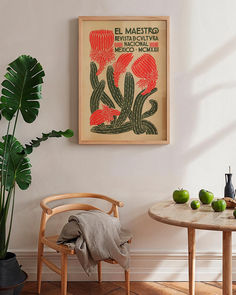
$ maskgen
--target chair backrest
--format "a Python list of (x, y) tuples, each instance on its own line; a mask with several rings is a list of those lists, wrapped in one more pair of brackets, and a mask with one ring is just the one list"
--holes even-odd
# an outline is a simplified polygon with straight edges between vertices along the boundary
[(68, 211), (77, 210), (99, 210), (104, 212), (105, 211), (101, 209), (93, 206), (89, 204), (80, 203), (76, 203), (60, 205), (56, 206), (53, 208), (48, 207), (48, 203), (55, 201), (61, 200), (72, 199), (91, 198), (104, 200), (110, 203), (111, 207), (109, 211), (107, 212), (106, 213), (115, 217), (119, 218), (119, 216), (118, 207), (122, 207), (125, 205), (121, 202), (113, 199), (103, 195), (88, 193), (71, 193), (67, 194), (55, 195), (44, 198), (40, 203), (41, 209), (42, 207), (42, 212), (40, 230), (39, 237), (41, 238), (45, 233), (46, 224), (49, 219), (56, 214)]

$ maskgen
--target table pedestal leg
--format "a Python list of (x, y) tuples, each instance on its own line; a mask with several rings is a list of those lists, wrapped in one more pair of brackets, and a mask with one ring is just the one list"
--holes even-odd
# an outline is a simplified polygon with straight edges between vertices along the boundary
[(195, 229), (193, 228), (188, 228), (188, 251), (189, 269), (189, 293), (190, 295), (194, 295), (195, 293)]
[(223, 232), (223, 295), (232, 295), (232, 235), (231, 231), (227, 231)]

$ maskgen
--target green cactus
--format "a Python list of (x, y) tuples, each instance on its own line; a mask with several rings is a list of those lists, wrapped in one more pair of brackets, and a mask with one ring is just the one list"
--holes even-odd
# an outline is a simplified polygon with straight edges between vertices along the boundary
[(112, 122), (111, 120), (111, 124), (110, 122), (111, 126), (113, 126), (114, 127), (116, 123), (117, 117), (118, 116), (113, 116), (114, 120)]
[(92, 127), (91, 130), (93, 132), (103, 134), (118, 134), (127, 132), (132, 130), (133, 128), (131, 122), (126, 122), (128, 123), (124, 123), (122, 126), (118, 127), (117, 128), (110, 125), (106, 125), (105, 127), (99, 127), (102, 125)]
[[(99, 82), (97, 74), (96, 76), (97, 71), (97, 67), (95, 63), (93, 62), (91, 62), (90, 65), (90, 80), (92, 88), (94, 89), (98, 86)], [(101, 101), (105, 104), (109, 106), (111, 108), (115, 108), (115, 106), (113, 102), (108, 95), (104, 92), (103, 92), (101, 97)]]
[(141, 134), (145, 132), (145, 128), (142, 127), (142, 112), (143, 106), (147, 98), (158, 90), (155, 87), (151, 92), (144, 95), (142, 95), (143, 90), (138, 94), (135, 100), (132, 114), (133, 128), (135, 134)]
[(131, 112), (131, 109), (134, 97), (134, 79), (131, 73), (127, 72), (125, 76), (124, 89), (124, 97), (120, 115), (119, 116), (116, 122), (115, 127), (117, 127), (121, 126), (122, 123), (126, 121), (126, 120), (129, 116)]
[(111, 99), (105, 92), (105, 81), (103, 80), (99, 81), (96, 74), (97, 70), (96, 63), (90, 62), (90, 79), (93, 90), (90, 100), (90, 109), (92, 113), (99, 109), (100, 100), (109, 107), (115, 109), (115, 105), (112, 100), (120, 107), (120, 116), (114, 116), (114, 118), (109, 125), (103, 123), (97, 126), (91, 127), (91, 132), (103, 134), (118, 134), (132, 131), (136, 134), (158, 134), (156, 127), (149, 121), (143, 120), (155, 114), (158, 108), (158, 104), (156, 100), (150, 99), (151, 108), (147, 111), (143, 113), (143, 106), (148, 97), (156, 92), (158, 88), (155, 88), (149, 93), (142, 95), (144, 89), (138, 94), (134, 102), (134, 97), (135, 87), (133, 75), (131, 73), (127, 72), (125, 76), (124, 89), (124, 97), (119, 88), (114, 85), (114, 78), (113, 74), (114, 70), (112, 66), (108, 66), (106, 75), (107, 77), (107, 84), (112, 97)]
[(158, 134), (156, 127), (150, 122), (146, 120), (142, 120), (142, 126), (146, 133), (147, 134)]
[(151, 106), (150, 110), (146, 111), (143, 115), (142, 113), (142, 119), (144, 119), (151, 116), (156, 113), (156, 112), (158, 108), (158, 104), (155, 100), (151, 99), (149, 101), (151, 105)]
[(90, 99), (90, 107), (91, 113), (92, 113), (98, 109), (99, 109), (99, 101), (101, 100), (101, 96), (102, 96), (105, 86), (105, 81), (103, 80), (101, 80), (96, 88), (94, 89)]
[(115, 86), (114, 82), (114, 78), (113, 73), (114, 71), (112, 66), (108, 66), (107, 73), (107, 80), (108, 86), (113, 98), (119, 107), (122, 108), (124, 98), (123, 97), (119, 88)]

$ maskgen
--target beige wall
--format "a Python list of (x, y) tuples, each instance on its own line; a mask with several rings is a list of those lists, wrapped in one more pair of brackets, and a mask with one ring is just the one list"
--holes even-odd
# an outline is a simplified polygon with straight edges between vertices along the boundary
[[(171, 199), (172, 191), (179, 186), (190, 190), (192, 197), (196, 197), (199, 190), (205, 188), (213, 191), (218, 198), (222, 196), (224, 185), (224, 174), (231, 163), (236, 184), (236, 36), (236, 1), (204, 0), (195, 1), (187, 0), (148, 0), (142, 1), (128, 0), (111, 1), (79, 0), (0, 0), (0, 80), (2, 81), (8, 63), (21, 54), (30, 54), (40, 61), (46, 72), (40, 115), (35, 123), (28, 125), (22, 122), (17, 131), (19, 139), (26, 142), (32, 138), (52, 129), (73, 128), (77, 137), (77, 16), (82, 15), (167, 15), (171, 18), (171, 144), (167, 146), (79, 146), (76, 138), (69, 140), (54, 139), (45, 143), (31, 155), (33, 181), (30, 189), (24, 192), (17, 190), (17, 195), (14, 225), (10, 247), (17, 251), (36, 250), (40, 214), (39, 201), (45, 196), (56, 193), (73, 192), (95, 192), (105, 194), (124, 201), (125, 205), (121, 212), (122, 223), (134, 233), (133, 251), (166, 251), (173, 252), (186, 250), (186, 240), (185, 230), (160, 224), (150, 219), (147, 214), (148, 208), (157, 201)], [(220, 233), (200, 232), (198, 236), (198, 251), (221, 251)], [(58, 220), (52, 224), (59, 229), (65, 221)], [(1, 135), (5, 125), (1, 123)]]

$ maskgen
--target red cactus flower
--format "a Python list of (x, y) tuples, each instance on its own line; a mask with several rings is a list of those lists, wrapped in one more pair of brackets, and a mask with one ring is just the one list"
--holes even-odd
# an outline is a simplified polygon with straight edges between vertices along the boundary
[(146, 90), (141, 94), (144, 95), (148, 93), (149, 93), (155, 88), (158, 77), (158, 73), (156, 63), (154, 58), (149, 54), (145, 53), (134, 62), (132, 66), (132, 70), (135, 75), (140, 78), (141, 78), (137, 83), (137, 85), (141, 88), (146, 88)]
[(124, 53), (123, 55), (122, 53), (114, 64), (113, 66), (114, 68), (114, 74), (113, 72), (114, 78), (114, 82), (116, 87), (118, 87), (118, 85), (119, 79), (121, 74), (125, 72), (127, 67), (131, 61), (133, 57), (133, 54), (131, 53)]
[(97, 75), (98, 75), (104, 70), (105, 66), (115, 58), (113, 45), (114, 41), (114, 35), (113, 31), (109, 30), (94, 30), (96, 31), (91, 31), (90, 34), (89, 39), (90, 37), (91, 50), (90, 54), (91, 60), (96, 62), (99, 64), (99, 68), (96, 74)]
[(104, 104), (102, 109), (99, 109), (92, 113), (90, 117), (90, 125), (99, 125), (105, 122), (110, 123), (115, 118), (112, 116), (116, 116), (120, 115), (120, 111), (116, 110), (112, 108), (109, 108), (106, 104), (105, 106)]

